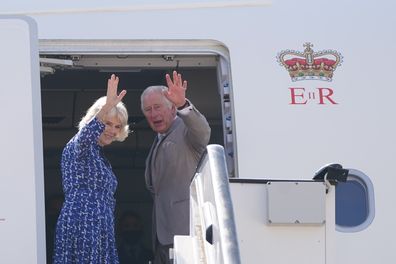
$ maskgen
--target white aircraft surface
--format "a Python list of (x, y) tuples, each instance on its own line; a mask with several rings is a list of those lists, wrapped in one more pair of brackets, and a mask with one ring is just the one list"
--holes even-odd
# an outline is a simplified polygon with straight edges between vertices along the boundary
[[(223, 240), (220, 212), (216, 210), (218, 203), (214, 190), (210, 195), (214, 200), (204, 200), (199, 193), (203, 181), (198, 174), (192, 185), (191, 226), (199, 222), (210, 241), (199, 241), (200, 232), (175, 238), (174, 263), (298, 263), (355, 264), (394, 263), (396, 259), (395, 242), (395, 199), (396, 128), (394, 120), (396, 92), (394, 75), (396, 32), (395, 1), (256, 0), (202, 1), (188, 0), (102, 1), (43, 1), (8, 1), (0, 6), (0, 68), (2, 83), (0, 93), (2, 119), (0, 157), (2, 171), (0, 178), (0, 263), (51, 263), (51, 229), (48, 218), (48, 208), (51, 198), (62, 194), (59, 160), (63, 146), (76, 131), (76, 125), (93, 100), (104, 94), (107, 79), (112, 72), (120, 76), (120, 87), (129, 91), (124, 99), (130, 115), (131, 134), (125, 142), (112, 144), (106, 151), (118, 178), (116, 218), (129, 209), (138, 212), (144, 224), (144, 244), (151, 247), (151, 198), (144, 185), (144, 162), (154, 136), (140, 111), (140, 93), (148, 85), (165, 84), (163, 76), (176, 68), (189, 82), (187, 96), (207, 118), (212, 129), (211, 145), (223, 146), (225, 167), (223, 171), (229, 180), (227, 201), (235, 237)], [(348, 175), (347, 180), (329, 178), (333, 169)], [(225, 256), (223, 245), (233, 240), (233, 254)], [(204, 219), (208, 214), (219, 219), (217, 224), (207, 225)], [(202, 174), (211, 176), (214, 172), (208, 172), (204, 164)], [(312, 179), (321, 167), (327, 171)]]

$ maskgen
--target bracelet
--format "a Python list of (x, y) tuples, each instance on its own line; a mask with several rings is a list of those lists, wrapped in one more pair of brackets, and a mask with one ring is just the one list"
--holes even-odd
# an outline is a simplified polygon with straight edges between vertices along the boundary
[(181, 110), (189, 106), (190, 105), (188, 101), (186, 100), (185, 99), (185, 103), (181, 106), (177, 108), (177, 110)]

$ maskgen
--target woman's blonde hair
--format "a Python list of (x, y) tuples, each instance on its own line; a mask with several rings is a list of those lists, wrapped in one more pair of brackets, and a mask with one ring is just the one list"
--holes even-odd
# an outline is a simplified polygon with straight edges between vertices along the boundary
[[(129, 132), (128, 117), (128, 113), (126, 108), (123, 102), (119, 102), (116, 106), (111, 109), (107, 114), (107, 116), (117, 116), (121, 123), (121, 129), (120, 133), (116, 136), (116, 140), (119, 141), (124, 141), (127, 137)], [(81, 120), (79, 123), (78, 128), (80, 129), (86, 125), (101, 109), (105, 104), (106, 102), (106, 96), (103, 96), (96, 100), (92, 106), (88, 109), (85, 115)]]

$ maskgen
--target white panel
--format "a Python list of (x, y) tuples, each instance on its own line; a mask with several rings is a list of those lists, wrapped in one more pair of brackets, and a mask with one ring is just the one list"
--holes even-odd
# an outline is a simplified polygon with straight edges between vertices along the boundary
[(0, 178), (0, 263), (14, 264), (25, 263), (45, 263), (44, 213), (41, 122), (38, 51), (35, 25), (33, 20), (27, 18), (5, 17), (0, 17), (0, 33), (3, 37), (0, 43), (0, 71), (2, 75), (2, 82), (0, 92), (1, 103), (0, 108), (2, 115), (0, 134), (0, 164), (2, 171)]
[[(269, 263), (286, 264), (293, 263), (316, 264), (324, 264), (326, 256), (326, 225), (267, 225), (268, 211), (266, 207), (267, 203), (267, 189), (265, 183), (231, 183), (230, 188), (234, 210), (236, 226), (241, 258), (241, 263)], [(330, 200), (326, 197), (326, 203), (334, 203), (334, 200)], [(330, 232), (335, 232), (335, 229)]]
[(195, 238), (188, 236), (175, 236), (174, 239), (174, 248), (170, 250), (171, 254), (170, 255), (171, 259), (174, 255), (174, 264), (193, 264), (198, 263), (196, 253), (195, 255), (194, 249), (197, 248), (197, 244), (195, 240)]
[(268, 223), (273, 224), (325, 224), (325, 201), (326, 185), (322, 182), (267, 182), (267, 189)]

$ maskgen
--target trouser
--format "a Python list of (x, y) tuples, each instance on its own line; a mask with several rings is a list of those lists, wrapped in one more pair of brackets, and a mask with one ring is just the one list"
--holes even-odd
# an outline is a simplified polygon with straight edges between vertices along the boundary
[(173, 248), (173, 244), (165, 245), (160, 244), (157, 239), (154, 255), (154, 264), (172, 264), (174, 260), (170, 260), (169, 257), (169, 249), (172, 248)]

